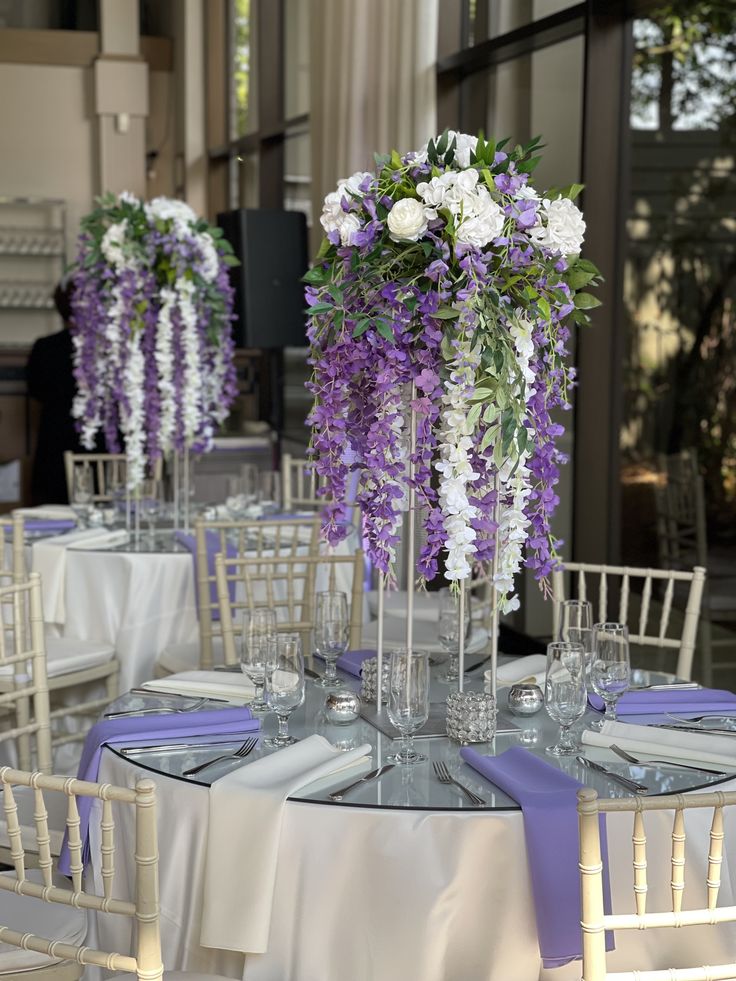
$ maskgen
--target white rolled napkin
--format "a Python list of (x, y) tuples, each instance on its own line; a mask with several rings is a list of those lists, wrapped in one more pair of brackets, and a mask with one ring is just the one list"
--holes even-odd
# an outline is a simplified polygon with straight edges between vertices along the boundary
[(82, 529), (66, 532), (65, 534), (42, 539), (33, 543), (31, 551), (31, 566), (33, 571), (41, 574), (44, 615), (46, 623), (55, 623), (61, 625), (65, 624), (65, 577), (67, 548), (97, 539), (101, 533), (101, 529)]
[(211, 697), (217, 699), (225, 699), (233, 704), (243, 704), (249, 702), (255, 694), (255, 686), (243, 673), (194, 670), (179, 673), (146, 682), (141, 686), (154, 693), (169, 694), (177, 694), (196, 697)]
[(582, 742), (587, 745), (609, 748), (613, 743), (635, 755), (642, 754), (679, 762), (713, 764), (729, 769), (736, 769), (736, 736), (713, 735), (706, 732), (665, 729), (649, 726), (618, 722), (604, 722), (601, 731), (586, 730), (582, 731)]
[[(502, 686), (509, 686), (522, 681), (537, 684), (544, 689), (546, 670), (546, 657), (540, 653), (517, 658), (510, 662), (499, 666), (497, 670), (497, 683)], [(485, 681), (490, 682), (490, 671), (485, 671), (484, 675)]]
[(50, 520), (76, 520), (76, 516), (74, 511), (70, 505), (43, 505), (41, 506), (17, 508), (13, 512), (20, 514), (25, 518), (32, 518)]
[(249, 953), (261, 953), (267, 950), (284, 806), (288, 796), (307, 784), (333, 776), (336, 784), (369, 769), (371, 747), (368, 743), (348, 752), (338, 751), (321, 735), (312, 735), (299, 742), (237, 769), (211, 784), (209, 798), (209, 820), (200, 942), (203, 946)]

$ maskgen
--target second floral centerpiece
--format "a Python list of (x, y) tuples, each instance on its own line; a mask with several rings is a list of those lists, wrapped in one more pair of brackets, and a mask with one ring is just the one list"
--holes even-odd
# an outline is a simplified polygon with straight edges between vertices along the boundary
[(597, 267), (580, 256), (586, 224), (574, 201), (581, 185), (538, 193), (530, 177), (539, 160), (539, 139), (520, 147), (451, 131), (414, 152), (378, 157), (375, 171), (354, 174), (326, 197), (321, 222), (327, 236), (306, 279), (312, 368), (311, 452), (326, 500), (324, 532), (333, 545), (346, 534), (344, 503), (351, 471), (359, 471), (358, 493), (368, 553), (388, 584), (394, 579), (402, 515), (409, 494), (425, 531), (414, 578), (432, 579), (441, 567), (451, 584), (467, 580), (478, 565), (491, 569), (497, 607), (504, 613), (518, 606), (513, 578), (525, 562), (542, 582), (559, 561), (550, 523), (557, 502), (558, 467), (564, 458), (555, 442), (564, 430), (552, 412), (567, 408), (575, 371), (567, 361), (571, 325), (588, 323), (587, 311), (599, 302), (587, 289), (598, 282)]

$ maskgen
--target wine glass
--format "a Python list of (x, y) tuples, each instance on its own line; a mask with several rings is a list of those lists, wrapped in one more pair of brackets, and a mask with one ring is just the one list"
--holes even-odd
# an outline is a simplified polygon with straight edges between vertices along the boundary
[(587, 696), (585, 682), (585, 653), (582, 645), (569, 642), (555, 642), (548, 645), (545, 686), (545, 707), (550, 718), (561, 726), (557, 742), (552, 746), (547, 748), (546, 752), (555, 756), (572, 756), (579, 750), (570, 732), (571, 726), (585, 713)]
[(604, 700), (605, 712), (603, 719), (592, 725), (596, 728), (601, 728), (606, 721), (616, 721), (616, 704), (619, 697), (629, 688), (631, 675), (628, 628), (625, 624), (607, 622), (594, 625), (595, 643), (595, 655), (591, 668), (591, 684), (595, 692)]
[(148, 525), (149, 540), (152, 548), (155, 544), (155, 528), (156, 520), (159, 516), (161, 511), (161, 493), (160, 482), (155, 479), (151, 478), (142, 480), (140, 487), (139, 505), (141, 510), (141, 515)]
[(89, 463), (84, 462), (74, 465), (72, 485), (72, 497), (71, 506), (82, 527), (89, 523), (90, 518), (93, 507), (94, 489), (93, 471)]
[(315, 625), (315, 647), (318, 654), (324, 659), (326, 667), (324, 676), (315, 683), (328, 689), (341, 686), (336, 674), (336, 661), (347, 650), (349, 638), (349, 625), (347, 596), (343, 591), (329, 590), (317, 593)]
[(276, 713), (278, 721), (278, 734), (264, 741), (265, 745), (271, 748), (279, 748), (296, 743), (296, 738), (288, 734), (288, 723), (290, 715), (303, 703), (305, 696), (305, 687), (304, 664), (300, 636), (296, 633), (280, 633), (272, 642), (272, 656), (266, 661), (265, 678), (265, 692), (267, 705)]
[(241, 482), (241, 489), (247, 505), (253, 504), (258, 499), (259, 485), (259, 471), (257, 465), (250, 463), (241, 464), (240, 476)]
[(281, 507), (281, 475), (279, 471), (260, 471), (259, 479), (260, 503), (264, 513), (274, 513), (279, 511)]
[(387, 711), (390, 722), (400, 732), (401, 744), (399, 750), (387, 758), (393, 762), (403, 765), (411, 765), (425, 761), (427, 757), (417, 752), (413, 745), (413, 734), (425, 724), (429, 716), (429, 659), (426, 651), (400, 649), (391, 652), (389, 670)]
[[(458, 682), (459, 672), (460, 608), (460, 596), (447, 589), (442, 589), (440, 595), (438, 636), (443, 648), (450, 654), (446, 671), (438, 680), (447, 683)], [(465, 608), (464, 633), (466, 646), (471, 632), (471, 622), (469, 606), (466, 595)]]
[(560, 602), (558, 607), (559, 619), (556, 640), (561, 641), (573, 641), (568, 634), (570, 629), (592, 629), (593, 624), (592, 617), (592, 604), (586, 600), (571, 599)]
[(243, 631), (241, 637), (241, 669), (255, 687), (255, 698), (250, 704), (251, 709), (257, 711), (265, 711), (268, 707), (263, 697), (267, 664), (271, 655), (274, 641), (277, 633), (275, 609), (267, 607), (257, 607), (244, 613)]

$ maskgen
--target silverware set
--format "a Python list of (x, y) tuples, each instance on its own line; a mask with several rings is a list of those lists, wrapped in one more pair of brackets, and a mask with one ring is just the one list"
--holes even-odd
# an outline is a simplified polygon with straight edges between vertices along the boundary
[(162, 706), (133, 710), (105, 713), (104, 718), (111, 720), (128, 717), (134, 717), (150, 715), (191, 713), (199, 710), (205, 705), (208, 700), (207, 698), (198, 698), (190, 705), (176, 708), (174, 707)]
[(395, 764), (388, 763), (370, 771), (349, 784), (339, 789), (328, 794), (328, 798), (333, 801), (341, 801), (346, 794), (355, 787), (372, 780), (380, 778), (384, 774), (394, 768)]
[(201, 772), (216, 763), (227, 760), (241, 760), (246, 758), (254, 749), (258, 742), (258, 737), (250, 737), (244, 741), (242, 745), (232, 753), (224, 754), (187, 769), (182, 772), (182, 776), (193, 776)]
[(432, 765), (437, 779), (440, 783), (448, 785), (453, 785), (462, 791), (470, 802), (475, 806), (485, 806), (486, 802), (483, 798), (476, 794), (463, 784), (451, 776), (446, 764), (440, 761), (434, 761)]
[(715, 775), (721, 777), (727, 776), (726, 772), (696, 765), (664, 760), (653, 759), (641, 760), (614, 744), (608, 748), (622, 759), (630, 763), (646, 766), (653, 765), (661, 765), (678, 768)]
[(588, 759), (580, 755), (576, 756), (577, 762), (587, 768), (595, 771), (604, 775), (609, 779), (620, 784), (630, 791), (636, 794), (646, 794), (649, 789), (647, 786), (617, 773), (594, 761)]

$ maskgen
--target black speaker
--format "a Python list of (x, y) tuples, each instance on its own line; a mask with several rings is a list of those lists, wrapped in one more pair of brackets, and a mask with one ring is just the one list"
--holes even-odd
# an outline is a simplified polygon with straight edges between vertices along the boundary
[(235, 312), (238, 318), (233, 327), (237, 347), (276, 348), (307, 345), (304, 288), (301, 279), (308, 267), (306, 218), (302, 212), (259, 209), (239, 209), (217, 215), (217, 221), (241, 262), (240, 266), (230, 268), (231, 282), (235, 290)]

